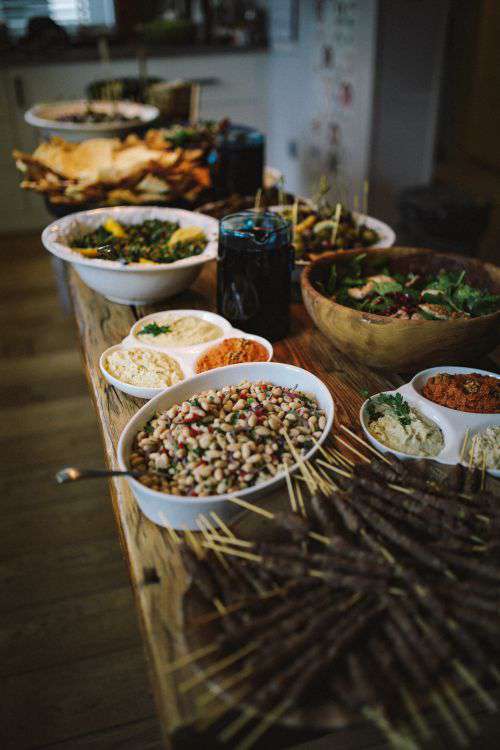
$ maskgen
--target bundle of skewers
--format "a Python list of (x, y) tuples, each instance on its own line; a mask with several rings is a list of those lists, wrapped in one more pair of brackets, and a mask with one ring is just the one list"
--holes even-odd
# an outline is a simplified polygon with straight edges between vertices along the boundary
[[(447, 468), (428, 460), (401, 461), (390, 454), (380, 454), (345, 427), (330, 447), (321, 447), (312, 462), (305, 462), (294, 452), (300, 470), (293, 479), (286, 476), (291, 508), (278, 512), (235, 498), (235, 502), (262, 520), (258, 539), (238, 531), (244, 522), (228, 527), (216, 516), (198, 518), (202, 536), (187, 532), (185, 538), (170, 530), (204, 611), (188, 623), (190, 633), (210, 632), (210, 638), (171, 665), (172, 671), (190, 666), (194, 673), (180, 684), (183, 694), (205, 685), (206, 691), (197, 698), (200, 728), (206, 728), (235, 708), (240, 714), (220, 731), (220, 740), (239, 750), (250, 750), (274, 724), (293, 717), (303, 725), (319, 702), (351, 721), (363, 717), (378, 727), (392, 747), (407, 750), (435, 746), (436, 730), (455, 746), (466, 746), (480, 729), (468, 706), (472, 693), (489, 712), (498, 710), (490, 691), (500, 680), (500, 506), (495, 492), (485, 487), (484, 472), (460, 466)], [(438, 728), (429, 719), (429, 709), (434, 709)]]

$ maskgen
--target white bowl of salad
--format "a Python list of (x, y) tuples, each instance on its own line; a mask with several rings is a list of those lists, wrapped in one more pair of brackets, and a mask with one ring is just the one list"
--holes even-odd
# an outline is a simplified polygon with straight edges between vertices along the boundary
[(82, 279), (90, 288), (104, 295), (109, 300), (123, 304), (146, 304), (163, 300), (185, 290), (194, 282), (204, 264), (217, 257), (218, 221), (202, 214), (171, 208), (122, 206), (110, 208), (101, 208), (75, 213), (52, 222), (42, 233), (42, 241), (46, 249), (57, 257), (71, 264)]

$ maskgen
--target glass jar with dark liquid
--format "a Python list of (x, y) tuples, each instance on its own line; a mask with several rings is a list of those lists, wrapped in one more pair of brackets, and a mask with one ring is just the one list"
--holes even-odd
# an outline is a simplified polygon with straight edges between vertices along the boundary
[(219, 236), (219, 255), (217, 281), (217, 311), (235, 326), (249, 333), (260, 335), (274, 341), (283, 338), (288, 332), (290, 319), (291, 277), (294, 264), (294, 253), (292, 243), (292, 228), (290, 222), (278, 214), (264, 211), (248, 210), (222, 218)]

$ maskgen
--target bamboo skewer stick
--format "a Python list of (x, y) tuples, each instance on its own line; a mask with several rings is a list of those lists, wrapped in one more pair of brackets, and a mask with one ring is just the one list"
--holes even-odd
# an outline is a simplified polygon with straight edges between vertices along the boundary
[[(211, 542), (211, 534), (208, 529), (209, 529), (209, 523), (205, 517), (200, 513), (197, 518), (197, 522), (201, 532), (205, 539), (205, 543), (210, 544)], [(222, 566), (228, 571), (228, 563), (218, 551), (214, 549), (217, 559)]]
[(469, 438), (470, 428), (467, 428), (464, 437), (461, 448), (460, 458), (460, 462), (461, 464), (464, 460), (465, 455), (468, 441)]
[(269, 728), (279, 720), (289, 707), (288, 699), (286, 699), (281, 703), (272, 711), (266, 714), (256, 727), (252, 730), (242, 742), (236, 746), (235, 750), (250, 750), (260, 738), (266, 733)]
[(227, 497), (228, 501), (236, 504), (248, 510), (263, 516), (269, 519), (273, 519), (275, 514), (265, 509), (258, 506), (252, 504), (240, 498), (236, 497)]
[(389, 465), (390, 465), (390, 461), (379, 451), (376, 449), (369, 443), (352, 431), (345, 425), (341, 423), (340, 427), (346, 432), (354, 439), (361, 444), (375, 455)]
[(262, 557), (258, 555), (241, 550), (228, 547), (222, 547), (215, 544), (211, 541), (209, 541), (204, 543), (205, 548), (213, 550), (217, 554), (223, 554), (236, 556), (248, 560), (255, 562), (262, 562)]
[(215, 511), (211, 511), (210, 514), (214, 520), (224, 532), (228, 537), (234, 537), (233, 533), (230, 529)]
[(334, 248), (338, 231), (340, 224), (340, 220), (342, 209), (342, 203), (337, 203), (335, 212), (334, 223), (335, 221), (332, 231), (330, 242), (332, 247)]
[(210, 665), (207, 669), (180, 684), (179, 689), (182, 694), (186, 693), (209, 678), (224, 670), (257, 649), (260, 643), (258, 642), (252, 642), (225, 657), (214, 664)]
[(299, 507), (303, 516), (307, 518), (307, 514), (303, 496), (302, 489), (299, 482), (295, 481), (295, 490)]
[(355, 448), (351, 445), (342, 439), (338, 434), (334, 434), (334, 438), (356, 455), (365, 463), (370, 463), (370, 461), (365, 455), (361, 453)]
[(363, 183), (363, 192), (362, 207), (362, 211), (364, 215), (368, 215), (368, 209), (369, 187), (369, 181), (365, 179)]
[(256, 211), (260, 211), (261, 209), (262, 192), (262, 188), (258, 188), (257, 193), (256, 191), (255, 205), (254, 207)]
[(285, 476), (287, 487), (288, 493), (291, 507), (293, 512), (297, 512), (298, 507), (293, 489), (289, 471), (288, 470), (285, 472)]

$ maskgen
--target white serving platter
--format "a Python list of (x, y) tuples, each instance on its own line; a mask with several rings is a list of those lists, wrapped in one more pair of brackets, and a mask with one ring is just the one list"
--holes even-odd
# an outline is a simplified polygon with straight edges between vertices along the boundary
[[(360, 423), (367, 438), (373, 446), (382, 453), (390, 452), (402, 460), (420, 458), (429, 458), (443, 464), (455, 464), (461, 462), (461, 449), (468, 429), (471, 436), (491, 425), (495, 426), (500, 425), (500, 413), (475, 413), (456, 410), (440, 405), (424, 397), (421, 392), (425, 384), (430, 377), (440, 373), (455, 374), (477, 374), (486, 375), (499, 379), (500, 375), (476, 368), (443, 365), (426, 369), (416, 374), (411, 381), (394, 390), (380, 392), (392, 394), (400, 393), (409, 404), (417, 409), (426, 417), (437, 424), (443, 433), (444, 447), (436, 457), (417, 456), (393, 450), (376, 439), (368, 429), (368, 422), (367, 405), (370, 400), (381, 394), (375, 394), (365, 401), (360, 410)], [(500, 469), (486, 469), (490, 474), (496, 477), (500, 477)], [(463, 464), (468, 466), (468, 462), (464, 459)]]
[[(167, 390), (174, 388), (177, 384), (167, 387), (141, 387), (119, 380), (108, 371), (106, 364), (108, 356), (114, 351), (121, 349), (148, 349), (166, 354), (177, 362), (184, 374), (183, 383), (196, 375), (196, 364), (199, 358), (208, 350), (228, 338), (243, 338), (252, 340), (261, 344), (268, 352), (268, 362), (273, 358), (273, 348), (271, 343), (266, 339), (257, 335), (249, 334), (235, 328), (222, 316), (204, 310), (186, 310), (167, 310), (154, 313), (139, 319), (132, 327), (128, 336), (124, 338), (122, 342), (107, 349), (101, 354), (99, 365), (104, 378), (117, 389), (131, 396), (148, 400)], [(164, 321), (167, 316), (172, 319), (177, 319), (182, 317), (193, 316), (212, 323), (221, 329), (221, 336), (217, 338), (204, 343), (187, 346), (165, 346), (142, 340), (137, 333), (146, 325), (158, 320)]]
[[(326, 439), (332, 427), (334, 416), (334, 402), (326, 385), (316, 376), (301, 368), (287, 364), (266, 362), (233, 365), (208, 371), (181, 382), (164, 391), (146, 404), (133, 416), (122, 432), (117, 451), (119, 469), (129, 470), (129, 458), (135, 436), (156, 412), (168, 410), (172, 406), (208, 389), (219, 389), (226, 385), (235, 385), (245, 380), (270, 382), (280, 386), (297, 389), (316, 398), (320, 408), (324, 410), (327, 422), (322, 434), (315, 445), (304, 455), (304, 459), (310, 459)], [(172, 495), (148, 488), (132, 477), (126, 478), (143, 513), (156, 524), (180, 529), (184, 528), (199, 529), (197, 521), (199, 514), (209, 515), (214, 510), (225, 523), (242, 510), (227, 498), (236, 497), (252, 502), (280, 487), (285, 482), (285, 471), (265, 482), (238, 492), (200, 497)], [(295, 465), (290, 468), (290, 474), (297, 469)]]

